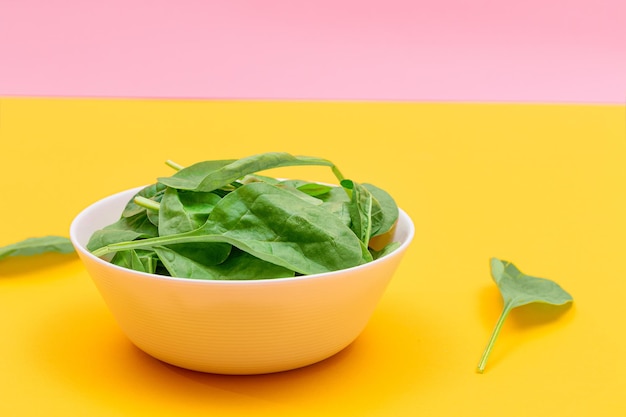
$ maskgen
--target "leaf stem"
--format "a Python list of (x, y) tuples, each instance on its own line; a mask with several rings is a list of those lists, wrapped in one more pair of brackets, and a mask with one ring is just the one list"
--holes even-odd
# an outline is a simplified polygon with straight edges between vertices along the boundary
[(142, 196), (136, 196), (134, 199), (135, 204), (136, 204), (149, 210), (156, 211), (158, 212), (160, 209), (160, 204), (157, 202), (153, 200), (146, 198)]
[(184, 167), (171, 160), (166, 160), (166, 165), (175, 170), (178, 171), (182, 170)]
[(340, 182), (344, 180), (345, 178), (336, 165), (332, 164), (331, 169), (333, 173), (338, 180)]
[(489, 356), (502, 327), (505, 320), (511, 310), (511, 306), (505, 303), (501, 314), (492, 333), (488, 343), (482, 355), (477, 367), (477, 372), (483, 373), (486, 366), (486, 363)]

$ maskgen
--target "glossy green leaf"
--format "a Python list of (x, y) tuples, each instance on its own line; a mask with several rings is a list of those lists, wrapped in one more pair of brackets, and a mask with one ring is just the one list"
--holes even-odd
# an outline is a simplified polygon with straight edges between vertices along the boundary
[(398, 220), (399, 210), (395, 200), (385, 191), (380, 188), (368, 183), (365, 183), (361, 185), (370, 192), (374, 199), (374, 203), (373, 208), (375, 211), (372, 216), (372, 237), (386, 233), (391, 229)]
[(165, 236), (190, 231), (198, 228), (204, 224), (213, 208), (221, 199), (218, 195), (211, 193), (187, 192), (168, 187), (163, 196), (159, 212), (158, 230), (159, 236)]
[(294, 272), (288, 269), (262, 260), (240, 250), (235, 250), (231, 256), (224, 262), (219, 264), (207, 264), (188, 258), (176, 251), (166, 247), (155, 247), (154, 249), (163, 264), (164, 264), (171, 276), (187, 278), (215, 280), (251, 280), (290, 277), (294, 276)]
[(294, 156), (287, 153), (277, 152), (271, 152), (234, 160), (207, 161), (198, 163), (177, 172), (170, 177), (159, 178), (159, 182), (169, 187), (186, 190), (208, 192), (219, 189), (244, 177), (265, 170), (290, 166), (316, 165), (329, 166), (338, 176), (338, 171), (332, 162), (319, 158), (304, 156)]
[(351, 219), (351, 228), (363, 243), (367, 245), (371, 237), (373, 218), (373, 212), (381, 214), (380, 210), (374, 209), (374, 201), (371, 193), (359, 184), (351, 180), (342, 180), (341, 185), (348, 190), (351, 196), (351, 200), (348, 207)]
[(482, 373), (485, 368), (487, 360), (504, 322), (511, 310), (518, 307), (532, 303), (542, 303), (554, 305), (561, 305), (573, 302), (572, 296), (564, 290), (555, 282), (544, 278), (538, 278), (523, 274), (517, 267), (510, 262), (493, 258), (491, 261), (491, 271), (492, 277), (499, 289), (504, 302), (503, 310), (494, 330), (487, 346), (480, 360), (478, 367), (478, 371)]
[(375, 250), (370, 248), (369, 250), (372, 255), (373, 259), (378, 259), (383, 257), (393, 252), (394, 251), (401, 245), (400, 242), (390, 242), (380, 250)]
[(192, 243), (175, 244), (171, 244), (166, 247), (175, 251), (182, 256), (205, 265), (217, 265), (222, 263), (230, 256), (232, 249), (232, 244), (221, 242), (190, 242)]
[(129, 250), (116, 253), (114, 257), (112, 258), (111, 263), (116, 265), (130, 269), (136, 270), (142, 272), (150, 272), (147, 266), (142, 261), (135, 250)]
[(159, 183), (155, 183), (145, 187), (138, 192), (133, 199), (128, 202), (122, 213), (122, 217), (132, 217), (138, 214), (146, 211), (146, 208), (137, 204), (135, 201), (135, 197), (139, 196), (156, 202), (160, 202), (165, 191), (165, 186)]
[(69, 238), (58, 236), (45, 236), (43, 237), (32, 237), (19, 242), (8, 245), (0, 248), (0, 260), (12, 256), (29, 256), (41, 254), (49, 252), (68, 253), (74, 252), (74, 248)]
[(318, 197), (326, 194), (330, 192), (333, 187), (327, 185), (308, 182), (303, 184), (296, 187), (298, 190), (307, 194), (314, 197)]
[(87, 245), (87, 249), (93, 251), (102, 247), (115, 243), (129, 241), (146, 238), (154, 237), (158, 236), (158, 228), (150, 221), (146, 210), (139, 212), (131, 217), (121, 217), (118, 221), (95, 232), (91, 237)]

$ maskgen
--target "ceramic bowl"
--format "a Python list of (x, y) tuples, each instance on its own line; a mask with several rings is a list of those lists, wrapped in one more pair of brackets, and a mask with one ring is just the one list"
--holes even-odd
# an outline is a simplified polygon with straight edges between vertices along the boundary
[(117, 220), (123, 208), (140, 188), (136, 188), (107, 197), (84, 209), (71, 224), (70, 235), (75, 248), (106, 304), (125, 335), (139, 348), (155, 358), (170, 364), (197, 371), (222, 374), (259, 374), (289, 370), (312, 364), (334, 355), (355, 340), (367, 323), (414, 235), (414, 224), (402, 209), (394, 233), (394, 240), (401, 241), (401, 246), (389, 255), (364, 265), (332, 272), (298, 277), (245, 281), (211, 281), (175, 278), (144, 273), (118, 267), (92, 255), (85, 247), (93, 232)]

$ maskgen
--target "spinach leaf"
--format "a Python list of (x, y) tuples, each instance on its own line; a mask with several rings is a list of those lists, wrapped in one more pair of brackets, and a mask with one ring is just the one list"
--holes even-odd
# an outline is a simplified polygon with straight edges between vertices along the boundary
[(133, 269), (141, 272), (152, 273), (152, 274), (156, 273), (160, 265), (159, 259), (155, 252), (151, 250), (145, 250), (140, 249), (136, 250), (131, 250), (116, 252), (110, 262), (113, 264), (130, 269)]
[(243, 280), (264, 279), (288, 277), (294, 276), (294, 272), (288, 269), (262, 260), (240, 250), (234, 250), (232, 254), (225, 262), (215, 265), (207, 265), (184, 256), (178, 252), (169, 248), (156, 246), (154, 250), (172, 277), (178, 277), (217, 280)]
[(312, 274), (348, 268), (371, 261), (372, 257), (365, 246), (340, 218), (328, 214), (328, 211), (320, 206), (310, 204), (289, 192), (262, 182), (257, 182), (244, 185), (226, 196), (214, 207), (206, 223), (198, 229), (183, 233), (109, 245), (92, 252), (97, 256), (102, 256), (116, 251), (177, 244), (222, 242), (230, 244), (258, 258), (302, 274)]
[(135, 197), (128, 202), (122, 213), (122, 217), (132, 217), (140, 213), (145, 212), (146, 208), (145, 206), (138, 205), (136, 202), (136, 198), (139, 197), (154, 201), (155, 202), (160, 202), (164, 193), (166, 188), (163, 184), (157, 183), (145, 187), (136, 194)]
[(351, 228), (363, 243), (367, 245), (371, 237), (373, 217), (372, 216), (375, 211), (380, 215), (380, 210), (373, 210), (374, 201), (370, 192), (359, 184), (349, 180), (342, 180), (341, 185), (348, 190), (351, 196), (351, 201), (348, 207), (351, 219)]
[(74, 252), (74, 248), (69, 238), (58, 236), (45, 236), (43, 237), (36, 237), (28, 238), (22, 241), (5, 246), (0, 248), (0, 260), (12, 256), (28, 256), (41, 254), (49, 252), (68, 253)]
[(264, 183), (253, 183), (240, 188), (223, 199), (215, 208), (209, 218), (209, 222), (214, 222), (225, 237), (241, 242), (232, 244), (266, 261), (278, 264), (302, 274), (332, 271), (358, 265), (372, 260), (369, 253), (364, 254), (362, 245), (358, 238), (338, 217), (330, 215), (327, 210), (320, 206), (311, 204), (287, 191)]
[(95, 232), (91, 237), (87, 245), (87, 249), (91, 251), (101, 248), (113, 243), (131, 241), (137, 239), (154, 237), (158, 236), (158, 228), (150, 221), (146, 210), (129, 217), (121, 217), (118, 221)]
[(218, 195), (213, 193), (187, 192), (168, 187), (163, 196), (159, 217), (158, 228), (159, 236), (164, 236), (193, 230), (198, 228), (205, 223), (209, 215), (213, 208), (221, 199)]
[(328, 211), (341, 219), (343, 223), (349, 227), (352, 223), (350, 211), (350, 198), (343, 187), (331, 187), (328, 193), (323, 194), (316, 197), (322, 201), (322, 207)]
[(524, 274), (511, 263), (507, 261), (502, 261), (493, 257), (491, 261), (491, 271), (492, 277), (499, 289), (504, 302), (503, 310), (485, 350), (479, 362), (477, 370), (481, 373), (484, 371), (487, 360), (504, 322), (511, 310), (517, 307), (533, 303), (543, 303), (555, 305), (562, 305), (573, 301), (572, 296), (564, 290), (555, 282), (547, 279), (529, 276)]
[(399, 210), (395, 200), (385, 191), (380, 188), (368, 183), (365, 183), (361, 185), (370, 192), (375, 200), (374, 209), (380, 210), (380, 214), (376, 213), (372, 215), (373, 219), (372, 233), (371, 237), (377, 236), (388, 232), (398, 220)]
[(130, 269), (136, 270), (142, 272), (153, 272), (154, 269), (149, 264), (145, 264), (139, 256), (136, 250), (128, 250), (126, 251), (121, 251), (115, 254), (115, 256), (111, 259), (111, 263), (116, 265)]
[(327, 194), (333, 187), (327, 185), (309, 182), (307, 182), (296, 187), (298, 190), (307, 194), (314, 197), (318, 197)]
[(232, 244), (221, 242), (191, 242), (193, 243), (177, 244), (171, 244), (166, 247), (170, 249), (182, 256), (204, 265), (217, 265), (224, 262), (229, 256), (232, 250)]
[(381, 249), (380, 250), (376, 250), (371, 248), (369, 250), (372, 255), (373, 259), (378, 259), (389, 254), (395, 250), (401, 245), (400, 242), (390, 242)]
[(340, 173), (333, 163), (324, 159), (305, 156), (294, 156), (287, 153), (277, 152), (271, 152), (252, 156), (236, 160), (204, 161), (182, 169), (170, 177), (158, 178), (160, 183), (173, 188), (187, 190), (209, 192), (226, 186), (246, 176), (257, 172), (280, 167), (310, 165), (330, 166), (336, 176), (341, 177)]

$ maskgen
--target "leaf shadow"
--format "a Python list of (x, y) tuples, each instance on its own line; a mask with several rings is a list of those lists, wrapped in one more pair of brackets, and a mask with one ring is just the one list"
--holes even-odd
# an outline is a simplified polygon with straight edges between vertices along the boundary
[[(46, 349), (46, 371), (55, 374), (55, 379), (64, 384), (71, 384), (79, 393), (93, 395), (93, 400), (110, 409), (121, 407), (125, 403), (128, 390), (132, 390), (139, 401), (149, 398), (168, 397), (167, 401), (159, 401), (155, 403), (165, 407), (181, 401), (192, 407), (250, 411), (253, 407), (281, 404), (281, 408), (318, 410), (321, 397), (328, 406), (352, 400), (361, 407), (373, 407), (401, 393), (384, 382), (389, 378), (404, 379), (416, 383), (416, 374), (406, 367), (407, 363), (385, 359), (401, 353), (414, 361), (413, 368), (421, 368), (421, 364), (429, 359), (424, 355), (416, 355), (415, 349), (421, 346), (416, 343), (413, 326), (417, 323), (404, 324), (402, 312), (388, 310), (379, 315), (378, 320), (400, 322), (398, 329), (404, 331), (392, 334), (398, 341), (385, 336), (386, 329), (376, 318), (354, 342), (336, 354), (320, 362), (294, 370), (261, 375), (222, 375), (198, 372), (177, 367), (153, 358), (136, 347), (124, 336), (104, 306), (90, 304), (68, 306), (52, 315), (31, 345)], [(354, 373), (368, 382), (364, 384), (348, 384), (337, 377)], [(370, 396), (358, 401), (372, 384), (376, 386), (377, 396)], [(398, 352), (397, 346), (403, 346), (404, 351)], [(422, 374), (424, 385), (429, 382)], [(312, 387), (317, 395), (311, 396)]]
[(569, 303), (562, 305), (553, 305), (545, 303), (534, 303), (514, 308), (509, 315), (509, 319), (514, 327), (523, 331), (525, 329), (548, 324), (561, 320), (566, 313), (573, 308), (573, 303)]
[(57, 268), (66, 266), (69, 263), (77, 261), (78, 257), (76, 252), (66, 254), (56, 253), (46, 253), (34, 256), (18, 256), (8, 257), (0, 260), (0, 279), (21, 277), (33, 274), (39, 274), (45, 272), (51, 268)]
[[(505, 360), (515, 351), (523, 348), (523, 343), (520, 343), (520, 338), (530, 337), (530, 332), (538, 332), (558, 322), (564, 325), (563, 320), (572, 320), (574, 315), (570, 314), (574, 308), (574, 303), (569, 303), (562, 305), (553, 305), (545, 303), (533, 303), (512, 309), (505, 322), (489, 358), (486, 373), (491, 368), (495, 368), (500, 362)], [(503, 309), (503, 301), (497, 286), (493, 285), (482, 289), (479, 296), (479, 313), (485, 332), (485, 345), (490, 336)]]

